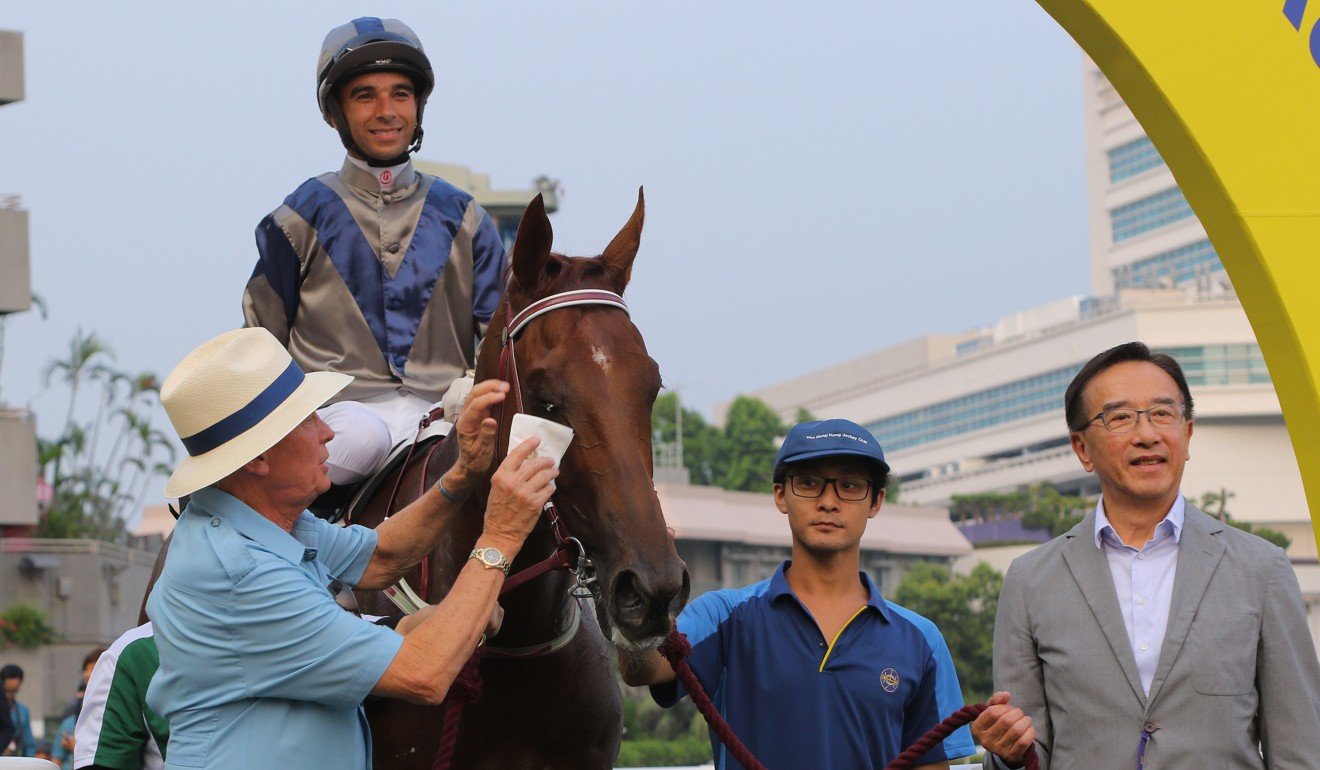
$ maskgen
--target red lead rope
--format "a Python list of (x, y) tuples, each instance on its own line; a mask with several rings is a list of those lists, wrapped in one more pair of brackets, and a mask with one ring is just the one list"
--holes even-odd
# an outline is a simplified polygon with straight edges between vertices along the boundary
[[(975, 704), (965, 706), (954, 713), (930, 730), (886, 767), (886, 770), (909, 770), (915, 762), (927, 753), (938, 743), (946, 738), (956, 729), (973, 721), (989, 707), (985, 704)], [(1038, 770), (1038, 759), (1034, 745), (1029, 747), (1023, 759), (1025, 770)]]
[[(691, 647), (685, 635), (674, 629), (657, 650), (670, 664), (700, 712), (720, 740), (746, 770), (767, 770), (737, 737), (715, 707), (686, 661), (691, 652)], [(971, 722), (988, 707), (984, 704), (975, 704), (961, 708), (927, 733), (886, 766), (885, 770), (910, 770), (912, 765), (958, 728)], [(1025, 770), (1038, 770), (1038, 760), (1033, 745), (1024, 756)]]
[(734, 733), (715, 707), (685, 659), (691, 655), (691, 647), (685, 635), (674, 629), (657, 650), (670, 663), (685, 689), (711, 728), (742, 766), (748, 770), (766, 770), (765, 766), (758, 761)]

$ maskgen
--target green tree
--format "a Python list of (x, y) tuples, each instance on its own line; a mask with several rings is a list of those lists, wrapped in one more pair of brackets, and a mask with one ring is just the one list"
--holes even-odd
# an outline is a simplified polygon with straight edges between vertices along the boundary
[(12, 646), (24, 649), (31, 649), (55, 641), (56, 635), (51, 625), (49, 615), (34, 605), (24, 602), (14, 602), (0, 614), (0, 649)]
[(729, 490), (768, 492), (772, 491), (772, 469), (777, 450), (777, 440), (786, 434), (787, 428), (773, 410), (760, 399), (739, 395), (729, 408), (716, 457), (717, 483)]
[(624, 703), (623, 716), (624, 735), (617, 761), (618, 766), (646, 766), (693, 765), (711, 761), (711, 751), (705, 722), (689, 698), (685, 698), (669, 709), (662, 708), (655, 703), (646, 687), (630, 687), (619, 681)]
[(53, 379), (58, 375), (68, 387), (69, 396), (64, 424), (61, 433), (66, 434), (73, 428), (74, 412), (79, 401), (80, 388), (84, 381), (90, 377), (95, 377), (110, 370), (104, 365), (113, 360), (113, 352), (93, 333), (85, 333), (79, 327), (71, 341), (65, 357), (53, 359), (47, 366), (44, 372), (45, 385), (49, 387)]
[(951, 498), (950, 519), (956, 522), (974, 521), (983, 522), (1019, 518), (1025, 527), (1047, 530), (1052, 537), (1064, 533), (1080, 522), (1095, 505), (1094, 499), (1062, 494), (1050, 484), (1042, 482), (1020, 487), (1015, 491), (1006, 493), (985, 493), (969, 495), (956, 495)]
[(1064, 495), (1048, 483), (1040, 482), (1029, 487), (1027, 491), (1027, 508), (1022, 515), (1022, 522), (1025, 527), (1047, 529), (1053, 538), (1071, 529), (1085, 517), (1087, 513), (1095, 508), (1095, 501), (1084, 497)]
[[(63, 426), (58, 436), (38, 438), (38, 458), (41, 471), (52, 490), (51, 499), (42, 514), (35, 533), (40, 537), (85, 538), (118, 541), (124, 537), (126, 520), (136, 511), (150, 483), (167, 472), (174, 459), (174, 446), (163, 433), (152, 427), (151, 417), (159, 402), (158, 377), (148, 372), (130, 376), (113, 367), (113, 356), (108, 346), (94, 334), (78, 330), (65, 357), (54, 360), (45, 369), (47, 387), (58, 380), (66, 386), (68, 399)], [(94, 391), (96, 401), (90, 422), (79, 421), (78, 416), (88, 411), (84, 400)]]
[[(720, 431), (706, 422), (699, 412), (686, 408), (681, 408), (682, 447), (682, 465), (688, 469), (692, 483), (700, 485), (715, 485), (715, 457), (720, 436)], [(657, 447), (663, 445), (674, 446), (678, 445), (679, 395), (673, 391), (664, 393), (657, 398), (653, 408), (652, 423), (653, 438)]]
[(885, 502), (890, 503), (900, 503), (901, 479), (897, 474), (890, 474), (886, 488)]
[(928, 563), (918, 563), (903, 577), (895, 595), (897, 603), (924, 616), (936, 624), (948, 645), (967, 704), (984, 701), (993, 693), (992, 656), (994, 622), (1003, 575), (983, 562), (977, 565), (969, 575), (953, 576), (947, 569)]
[(1237, 495), (1231, 491), (1222, 487), (1218, 492), (1210, 491), (1203, 493), (1199, 500), (1199, 508), (1204, 512), (1215, 517), (1223, 523), (1256, 535), (1286, 550), (1291, 545), (1292, 539), (1282, 532), (1266, 527), (1257, 526), (1249, 522), (1233, 519), (1227, 509), (1227, 501)]

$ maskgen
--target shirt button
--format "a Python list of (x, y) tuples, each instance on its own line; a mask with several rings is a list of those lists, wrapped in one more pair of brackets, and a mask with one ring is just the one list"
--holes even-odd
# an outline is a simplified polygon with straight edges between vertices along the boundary
[(388, 251), (391, 253), (397, 253), (400, 248), (400, 244), (396, 242), (388, 246)]
[(1140, 560), (1144, 560), (1146, 554), (1142, 553), (1138, 554), (1137, 558)]
[(1143, 643), (1139, 645), (1139, 649), (1143, 651), (1145, 651), (1148, 649), (1148, 645), (1149, 644)]
[(823, 641), (818, 643), (818, 647), (821, 648), (825, 648), (825, 644)]
[(209, 524), (213, 527), (218, 527), (220, 524), (220, 520), (217, 518), (212, 518)]
[(1138, 605), (1143, 605), (1146, 603), (1146, 599), (1144, 597), (1140, 597), (1137, 601)]
[(1144, 731), (1148, 733), (1152, 733), (1157, 730), (1157, 724), (1152, 721), (1147, 721), (1143, 727)]

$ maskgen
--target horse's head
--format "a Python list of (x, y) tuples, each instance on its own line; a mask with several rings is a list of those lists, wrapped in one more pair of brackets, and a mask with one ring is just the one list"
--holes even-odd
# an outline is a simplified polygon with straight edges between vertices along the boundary
[[(572, 534), (582, 542), (595, 566), (597, 581), (597, 614), (602, 628), (615, 645), (632, 648), (655, 646), (670, 630), (673, 618), (688, 600), (689, 578), (667, 529), (652, 480), (651, 411), (661, 383), (657, 364), (648, 354), (642, 336), (622, 309), (603, 305), (565, 307), (536, 317), (516, 339), (516, 367), (524, 412), (570, 426), (576, 435), (562, 461), (555, 500)], [(643, 224), (644, 204), (641, 190), (633, 216), (598, 257), (569, 257), (551, 252), (552, 230), (540, 195), (529, 205), (521, 221), (511, 259), (511, 274), (504, 309), (515, 314), (537, 300), (565, 291), (597, 288), (622, 295), (628, 283)], [(511, 314), (495, 317), (480, 354), (479, 375), (495, 376), (501, 349), (501, 333)], [(513, 411), (507, 402), (502, 430), (507, 433)]]

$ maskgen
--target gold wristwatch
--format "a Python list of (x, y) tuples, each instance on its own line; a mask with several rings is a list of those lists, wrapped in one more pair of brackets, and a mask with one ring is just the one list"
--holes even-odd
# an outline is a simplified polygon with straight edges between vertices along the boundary
[(472, 550), (468, 559), (476, 559), (485, 569), (493, 569), (498, 568), (507, 576), (511, 566), (509, 561), (500, 550), (494, 547), (489, 546)]

